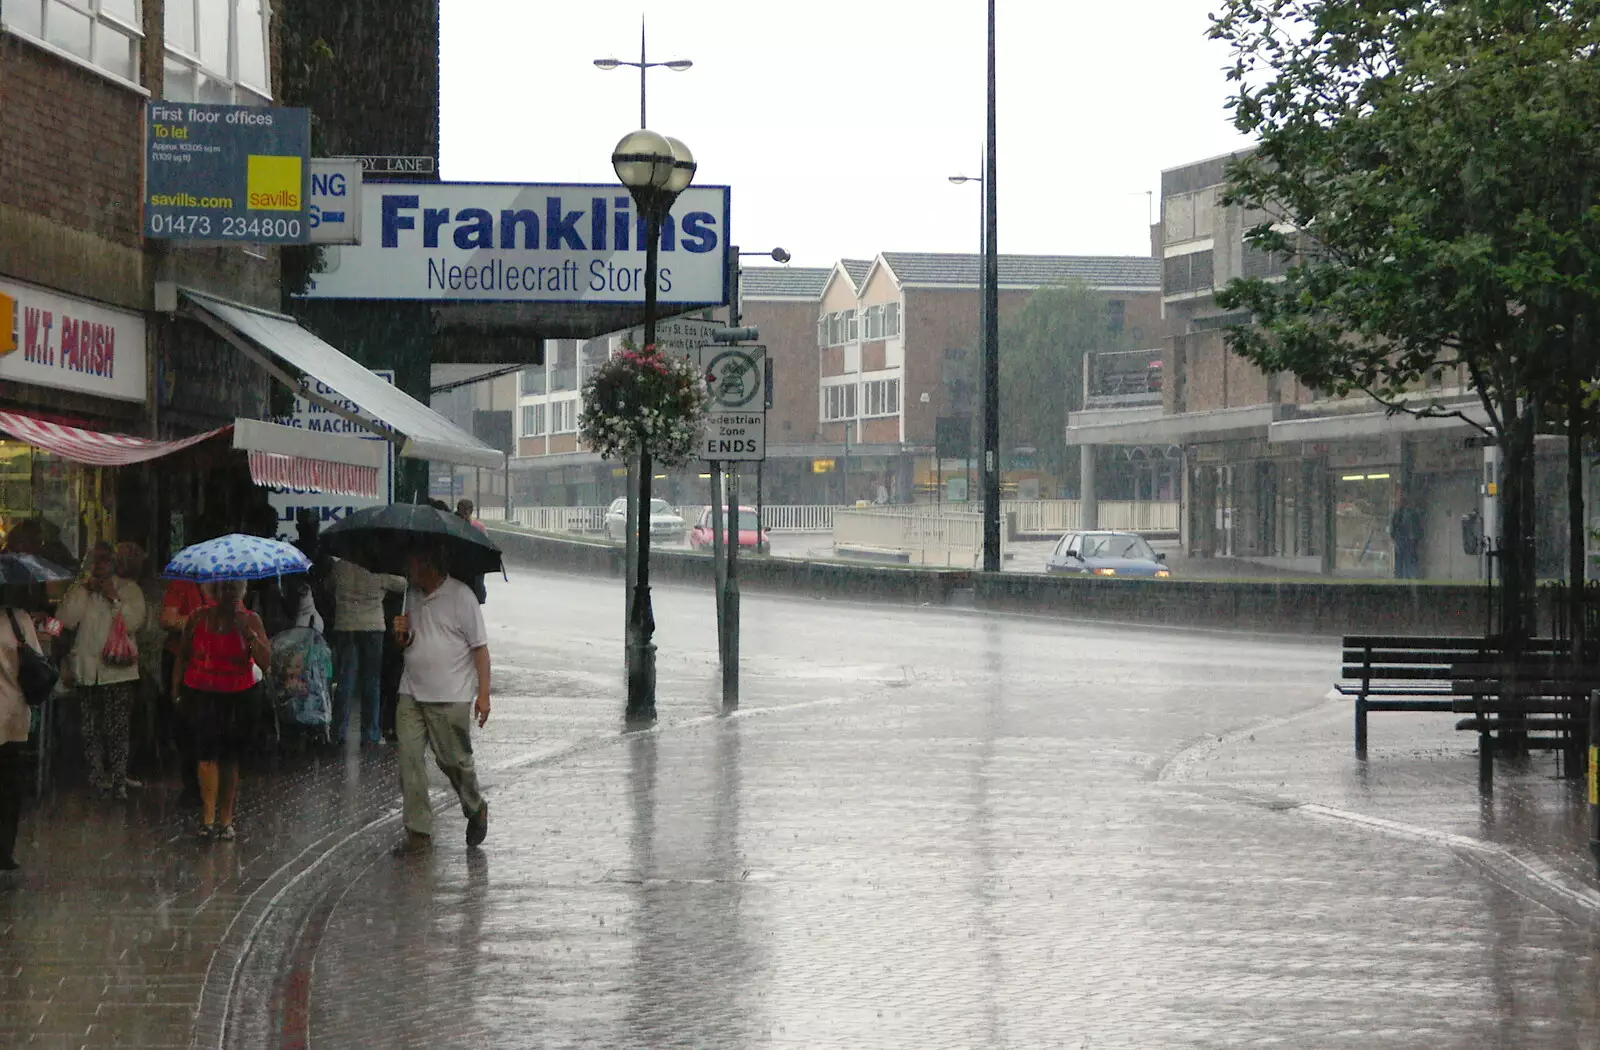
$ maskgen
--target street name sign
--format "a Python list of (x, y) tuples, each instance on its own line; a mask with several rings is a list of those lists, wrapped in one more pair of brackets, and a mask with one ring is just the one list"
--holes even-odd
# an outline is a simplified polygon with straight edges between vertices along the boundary
[(348, 158), (359, 163), (363, 171), (367, 173), (385, 175), (400, 175), (433, 174), (436, 169), (436, 158), (429, 156), (374, 155), (355, 155)]
[(222, 243), (298, 244), (309, 241), (309, 111), (302, 108), (259, 107), (152, 101), (146, 105), (146, 154), (143, 212), (144, 235), (152, 239)]
[(699, 347), (701, 370), (705, 376), (710, 397), (707, 423), (700, 458), (709, 461), (759, 461), (765, 459), (766, 387), (765, 375), (768, 365), (765, 346), (712, 345)]

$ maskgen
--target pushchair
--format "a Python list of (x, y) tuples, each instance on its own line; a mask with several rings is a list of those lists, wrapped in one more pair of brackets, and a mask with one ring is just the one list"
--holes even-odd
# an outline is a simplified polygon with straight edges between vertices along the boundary
[(271, 639), (271, 670), (262, 684), (268, 695), (274, 718), (274, 730), (280, 749), (285, 743), (328, 742), (331, 717), (332, 652), (321, 633), (311, 627), (293, 627), (279, 633)]

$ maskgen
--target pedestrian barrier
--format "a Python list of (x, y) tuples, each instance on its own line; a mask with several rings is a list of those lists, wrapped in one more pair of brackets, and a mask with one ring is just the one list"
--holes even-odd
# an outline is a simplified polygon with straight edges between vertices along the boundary
[[(847, 510), (908, 517), (931, 517), (959, 519), (981, 515), (981, 504), (932, 504), (843, 506), (770, 504), (762, 507), (763, 528), (775, 533), (819, 533), (835, 531), (837, 513)], [(1109, 501), (1099, 501), (1097, 528), (1146, 533), (1175, 533), (1179, 530), (1180, 504), (1176, 501)], [(1014, 515), (1018, 535), (1055, 535), (1081, 528), (1080, 502), (1075, 500), (1002, 501), (1002, 518)], [(542, 532), (603, 533), (607, 506), (587, 507), (525, 507), (514, 509), (513, 521), (523, 527)], [(677, 508), (690, 528), (698, 523), (705, 505), (687, 505)], [(479, 514), (485, 520), (503, 520), (503, 512), (484, 507)], [(741, 502), (753, 506), (753, 500), (744, 497)]]

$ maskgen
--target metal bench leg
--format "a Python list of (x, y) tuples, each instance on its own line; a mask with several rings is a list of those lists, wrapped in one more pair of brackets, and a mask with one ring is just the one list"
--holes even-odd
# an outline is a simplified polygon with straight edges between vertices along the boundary
[(1367, 753), (1368, 710), (1365, 696), (1357, 696), (1355, 703), (1355, 753), (1360, 758), (1365, 758)]
[(1480, 791), (1484, 793), (1492, 793), (1494, 741), (1492, 734), (1487, 731), (1480, 731), (1479, 780)]

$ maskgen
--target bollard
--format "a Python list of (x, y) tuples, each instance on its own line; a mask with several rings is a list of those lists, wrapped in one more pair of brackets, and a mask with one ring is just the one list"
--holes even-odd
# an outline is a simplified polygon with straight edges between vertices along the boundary
[(1586, 783), (1589, 818), (1589, 847), (1596, 860), (1597, 872), (1600, 872), (1600, 690), (1591, 691), (1589, 707)]

